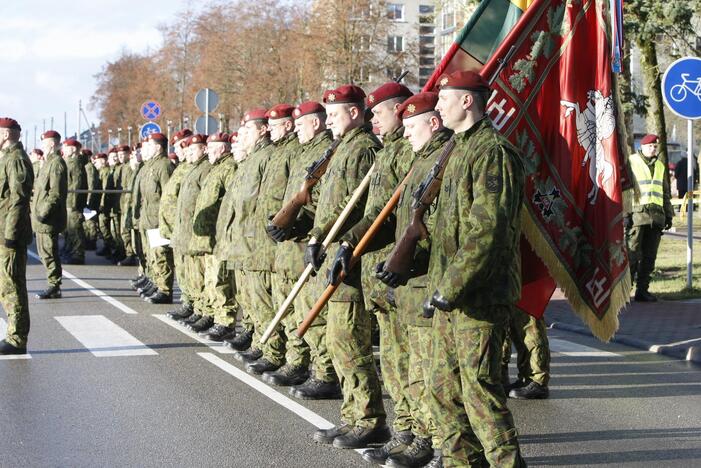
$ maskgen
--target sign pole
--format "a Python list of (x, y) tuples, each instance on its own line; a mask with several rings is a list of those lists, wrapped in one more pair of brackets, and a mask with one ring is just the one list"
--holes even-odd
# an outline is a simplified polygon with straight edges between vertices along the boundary
[(209, 135), (209, 92), (210, 94), (209, 88), (205, 88), (205, 110), (206, 108), (205, 117), (205, 134)]
[(692, 289), (693, 257), (693, 218), (694, 200), (693, 195), (694, 183), (693, 133), (693, 129), (692, 120), (688, 118), (687, 123), (688, 149), (687, 147), (687, 195), (688, 199), (687, 204), (687, 218), (688, 222), (687, 231), (687, 288)]

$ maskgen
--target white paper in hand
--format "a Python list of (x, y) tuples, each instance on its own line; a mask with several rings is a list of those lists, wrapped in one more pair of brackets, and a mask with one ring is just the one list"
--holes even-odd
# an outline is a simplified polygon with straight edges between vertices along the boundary
[(162, 246), (169, 245), (170, 244), (170, 240), (162, 237), (158, 228), (154, 228), (156, 229), (151, 229), (147, 230), (147, 236), (149, 243), (150, 248), (154, 248)]
[(88, 209), (89, 208), (84, 208), (83, 213), (84, 217), (86, 220), (90, 220), (91, 219), (97, 215), (97, 211)]

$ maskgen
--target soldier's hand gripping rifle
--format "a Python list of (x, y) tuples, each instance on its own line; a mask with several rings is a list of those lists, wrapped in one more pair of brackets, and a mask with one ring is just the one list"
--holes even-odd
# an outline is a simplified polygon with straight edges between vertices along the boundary
[(304, 205), (311, 203), (311, 191), (325, 173), (336, 149), (342, 140), (340, 138), (333, 141), (329, 148), (323, 153), (321, 157), (312, 164), (306, 169), (307, 174), (301, 188), (272, 218), (265, 230), (271, 238), (277, 242), (281, 242), (290, 238), (292, 229), (295, 221), (300, 211)]

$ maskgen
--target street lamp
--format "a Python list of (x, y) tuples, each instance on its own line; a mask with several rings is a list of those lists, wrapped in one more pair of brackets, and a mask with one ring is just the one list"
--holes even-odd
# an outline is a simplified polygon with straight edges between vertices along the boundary
[(108, 132), (107, 147), (107, 151), (109, 151), (109, 147), (111, 146), (112, 138), (112, 129), (108, 129), (107, 132)]
[(132, 126), (128, 126), (128, 143), (131, 148), (131, 143), (132, 133), (133, 127)]
[(123, 128), (119, 127), (117, 129), (117, 133), (118, 143), (116, 144), (121, 144), (121, 135), (122, 129)]

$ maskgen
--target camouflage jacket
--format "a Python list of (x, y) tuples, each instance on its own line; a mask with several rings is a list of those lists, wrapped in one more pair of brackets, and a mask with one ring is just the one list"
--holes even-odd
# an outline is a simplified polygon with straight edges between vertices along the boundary
[[(163, 238), (172, 239), (177, 213), (177, 201), (183, 180), (192, 168), (192, 164), (185, 162), (181, 162), (173, 171), (171, 176), (163, 190), (159, 212), (159, 232)], [(173, 167), (171, 163), (170, 167)]]
[(190, 250), (194, 253), (201, 253), (212, 254), (216, 239), (216, 229), (222, 200), (230, 184), (237, 169), (237, 165), (231, 153), (226, 153), (221, 156), (212, 166), (208, 176), (205, 180), (196, 201), (193, 219), (193, 232), (190, 244)]
[[(110, 168), (112, 174), (113, 186), (115, 190), (123, 190), (122, 179), (122, 172), (126, 166), (126, 165), (119, 163), (114, 166)], [(112, 195), (112, 214), (119, 214), (122, 212), (121, 207), (121, 202), (122, 194), (117, 193)]]
[[(342, 138), (342, 142), (337, 148), (330, 162), (326, 173), (319, 183), (319, 196), (313, 230), (309, 233), (321, 242), (331, 229), (338, 217), (336, 213), (340, 213), (349, 198), (370, 169), (375, 160), (376, 153), (381, 149), (382, 145), (372, 132), (370, 126), (363, 126), (347, 132)], [(355, 268), (330, 300), (337, 302), (362, 301), (360, 278), (360, 268)], [(367, 192), (357, 203), (339, 232), (337, 239), (341, 237), (362, 218), (367, 198)], [(338, 245), (330, 245), (327, 254), (327, 264), (334, 258)], [(321, 273), (317, 282), (318, 287), (325, 287), (326, 275)]]
[[(441, 154), (445, 144), (453, 134), (450, 130), (445, 129), (435, 133), (421, 150), (417, 152), (412, 167), (412, 172), (403, 188), (401, 196), (395, 211), (396, 219), (395, 239), (400, 239), (406, 227), (411, 221), (413, 211), (412, 206), (414, 193), (423, 180), (431, 171)], [(394, 292), (396, 305), (406, 323), (415, 326), (431, 326), (431, 319), (422, 318), (422, 303), (429, 295), (427, 288), (428, 278), (426, 271), (430, 250), (431, 238), (421, 241), (417, 247), (414, 258), (414, 269), (418, 275), (408, 280), (408, 285), (398, 288)], [(435, 207), (437, 203), (437, 198), (432, 207), (425, 215), (424, 222), (429, 232), (432, 233), (435, 222)]]
[(171, 246), (176, 249), (184, 253), (190, 254), (194, 253), (190, 247), (190, 241), (193, 231), (193, 221), (197, 199), (204, 182), (213, 167), (207, 158), (204, 154), (199, 160), (191, 164), (192, 167), (183, 180), (178, 195), (175, 222), (171, 239)]
[[(66, 207), (67, 189), (67, 166), (57, 151), (47, 155), (44, 164), (44, 168), (39, 174), (35, 175), (34, 192), (32, 200), (32, 223), (35, 232), (46, 233), (60, 233), (65, 230), (67, 219)], [(40, 222), (39, 217), (44, 218)]]
[[(375, 171), (371, 178), (364, 215), (340, 240), (348, 242), (355, 247), (378, 216), (408, 171), (413, 157), (413, 153), (407, 140), (403, 139), (404, 127), (400, 128), (383, 138), (384, 147), (378, 151), (375, 161)], [(380, 231), (369, 247), (370, 252), (363, 255), (361, 278), (366, 310), (373, 310), (379, 307), (386, 310), (390, 307), (386, 299), (386, 288), (384, 284), (376, 279), (374, 269), (376, 264), (384, 260), (389, 252), (394, 239), (395, 218), (393, 213), (385, 223), (385, 229)], [(336, 215), (341, 214), (338, 209)]]
[(132, 174), (130, 186), (131, 192), (125, 216), (125, 228), (139, 230), (140, 202), (140, 178), (141, 170), (143, 167), (143, 163), (140, 163), (132, 172)]
[(15, 241), (19, 246), (24, 246), (32, 241), (32, 232), (30, 214), (30, 198), (32, 194), (34, 178), (32, 166), (30, 161), (20, 142), (15, 142), (0, 152), (0, 240), (3, 244), (7, 240)]
[[(119, 185), (122, 190), (132, 190), (132, 183), (134, 176), (134, 172), (131, 168), (128, 163), (126, 163), (121, 165), (120, 178)], [(131, 193), (126, 192), (121, 194), (119, 203), (120, 205), (120, 210), (123, 215), (126, 215), (129, 210), (131, 202)]]
[(144, 230), (159, 228), (159, 210), (163, 191), (173, 171), (173, 167), (169, 160), (163, 153), (149, 160), (141, 170), (141, 176), (139, 180), (140, 202), (140, 229)]
[[(311, 203), (303, 207), (300, 213), (294, 230), (296, 234), (295, 238), (278, 244), (275, 253), (275, 271), (289, 280), (297, 280), (304, 270), (303, 256), (306, 244), (309, 239), (308, 233), (311, 227), (316, 209), (319, 184), (312, 189)], [(293, 198), (299, 191), (307, 175), (307, 168), (314, 162), (319, 159), (322, 155), (332, 144), (332, 137), (330, 131), (323, 131), (314, 137), (311, 141), (300, 147), (301, 152), (290, 161), (289, 177), (281, 206), (283, 206)]]
[[(102, 189), (100, 178), (98, 171), (92, 162), (88, 162), (84, 167), (86, 172), (87, 186), (88, 190), (98, 190)], [(87, 207), (92, 210), (98, 210), (101, 204), (102, 194), (97, 192), (94, 192), (87, 194)]]
[(301, 152), (301, 146), (294, 133), (290, 133), (277, 142), (273, 143), (273, 148), (261, 184), (260, 192), (256, 206), (253, 221), (255, 223), (254, 236), (259, 242), (257, 253), (249, 265), (249, 269), (255, 270), (274, 271), (276, 243), (267, 235), (265, 229), (268, 223), (268, 219), (273, 216), (281, 209), (290, 172), (291, 161), (296, 160)]
[(266, 167), (273, 149), (270, 141), (267, 137), (257, 144), (249, 156), (241, 163), (233, 178), (230, 189), (225, 195), (221, 205), (220, 214), (223, 232), (222, 237), (219, 236), (219, 224), (215, 254), (223, 261), (227, 261), (228, 269), (240, 269), (244, 270), (255, 269), (256, 265), (255, 257), (258, 255), (259, 243), (266, 240), (255, 237), (255, 210), (258, 199), (260, 187)]
[(519, 301), (521, 288), (519, 240), (521, 231), (521, 211), (523, 202), (525, 179), (522, 159), (518, 151), (494, 129), (490, 119), (485, 117), (468, 130), (454, 136), (456, 144), (444, 173), (440, 197), (437, 203), (428, 271), (429, 277), (429, 294), (436, 289), (456, 308), (480, 307), (499, 304), (508, 305)]
[[(85, 190), (88, 188), (86, 171), (78, 156), (74, 156), (66, 160), (67, 174), (67, 190)], [(87, 204), (87, 194), (69, 193), (67, 195), (66, 206), (68, 211), (77, 211), (82, 213)]]
[[(113, 171), (108, 167), (104, 167), (98, 170), (101, 186), (103, 190), (115, 190), (114, 182)], [(114, 206), (114, 194), (102, 193), (100, 199), (99, 209), (101, 214), (109, 217), (112, 214)]]

